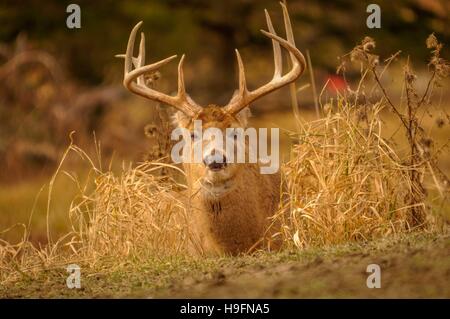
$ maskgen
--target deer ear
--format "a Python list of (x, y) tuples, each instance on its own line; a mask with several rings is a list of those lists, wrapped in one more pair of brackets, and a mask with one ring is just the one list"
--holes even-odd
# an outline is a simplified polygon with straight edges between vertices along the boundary
[(240, 112), (236, 114), (236, 117), (241, 124), (242, 126), (247, 127), (248, 125), (248, 120), (252, 115), (250, 108), (251, 107), (245, 107), (245, 108), (240, 111)]
[[(247, 106), (238, 113), (236, 114), (236, 118), (238, 119), (242, 126), (246, 127), (248, 124), (248, 118), (252, 116), (251, 111), (249, 107)], [(240, 98), (239, 91), (240, 90), (235, 90), (229, 104), (233, 103), (235, 101)]]
[(230, 104), (236, 101), (239, 97), (239, 90), (236, 89), (233, 93), (232, 97), (229, 103)]
[(172, 115), (172, 122), (175, 127), (186, 127), (188, 126), (190, 121), (192, 118), (180, 111), (179, 111)]

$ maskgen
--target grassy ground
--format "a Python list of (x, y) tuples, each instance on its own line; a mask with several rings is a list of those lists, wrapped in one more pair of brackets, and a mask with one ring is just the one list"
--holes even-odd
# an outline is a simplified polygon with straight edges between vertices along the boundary
[[(286, 251), (274, 254), (263, 253), (252, 256), (210, 258), (198, 260), (179, 258), (138, 262), (132, 260), (108, 261), (115, 265), (109, 269), (105, 266), (109, 263), (104, 261), (102, 270), (93, 268), (85, 270), (81, 264), (81, 289), (67, 289), (66, 278), (68, 274), (64, 268), (50, 269), (39, 274), (37, 278), (32, 279), (25, 276), (16, 283), (1, 287), (0, 296), (4, 298), (47, 297), (81, 298), (86, 297), (122, 297), (155, 298), (165, 297), (224, 298), (230, 297), (245, 298), (321, 298), (334, 297), (345, 298), (352, 297), (363, 298), (367, 297), (408, 298), (450, 298), (450, 237), (441, 235), (423, 234), (386, 239), (359, 245), (355, 244), (294, 252)], [(366, 285), (367, 276), (366, 267), (373, 263), (381, 266), (381, 289), (369, 289)]]

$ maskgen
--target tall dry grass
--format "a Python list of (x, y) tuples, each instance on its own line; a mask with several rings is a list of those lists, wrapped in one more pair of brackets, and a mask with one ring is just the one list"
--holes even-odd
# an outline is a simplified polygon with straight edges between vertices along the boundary
[[(53, 182), (62, 175), (69, 177), (77, 187), (78, 191), (69, 208), (69, 220), (71, 231), (54, 242), (50, 228), (47, 229), (48, 243), (45, 247), (37, 247), (29, 241), (29, 227), (22, 225), (24, 232), (22, 240), (14, 244), (0, 240), (0, 282), (4, 283), (13, 281), (23, 276), (33, 277), (41, 271), (65, 266), (74, 262), (92, 267), (102, 267), (113, 268), (125, 259), (131, 259), (137, 262), (157, 258), (186, 254), (189, 246), (195, 248), (194, 235), (189, 232), (187, 211), (181, 200), (181, 194), (185, 186), (175, 180), (175, 176), (185, 174), (179, 168), (161, 161), (143, 163), (135, 167), (124, 166), (119, 173), (114, 173), (109, 169), (105, 170), (81, 149), (71, 143), (64, 155), (58, 169), (51, 180), (48, 195), (48, 216), (51, 212), (52, 201), (58, 199), (53, 196)], [(77, 155), (90, 165), (90, 172), (86, 180), (80, 181), (76, 174), (62, 170), (64, 163), (72, 155)]]
[[(291, 160), (283, 166), (286, 199), (277, 218), (283, 218), (282, 234), (288, 247), (294, 245), (300, 248), (336, 244), (354, 241), (365, 241), (389, 235), (408, 232), (418, 229), (426, 231), (436, 230), (439, 218), (432, 213), (425, 201), (410, 202), (410, 193), (413, 186), (410, 176), (411, 170), (420, 170), (421, 175), (425, 167), (413, 167), (404, 163), (391, 144), (382, 137), (383, 124), (380, 118), (380, 113), (384, 107), (382, 103), (375, 103), (367, 112), (368, 119), (367, 124), (361, 125), (358, 108), (350, 104), (342, 97), (334, 102), (326, 104), (327, 113), (325, 117), (309, 123), (302, 123), (301, 131), (293, 137), (299, 141), (291, 150)], [(413, 220), (412, 210), (420, 208), (420, 224)]]
[[(380, 65), (380, 58), (373, 53), (376, 41), (367, 37), (346, 56), (337, 71), (344, 72), (349, 63), (357, 63), (361, 73), (360, 80), (355, 89), (349, 88), (321, 105), (323, 118), (307, 123), (299, 120), (298, 132), (291, 134), (295, 144), (291, 150), (291, 158), (283, 167), (286, 198), (274, 220), (281, 220), (282, 230), (275, 235), (283, 237), (286, 246), (302, 248), (343, 243), (353, 241), (366, 241), (394, 234), (406, 233), (418, 230), (432, 232), (446, 229), (446, 221), (432, 210), (429, 193), (437, 192), (439, 201), (448, 203), (450, 181), (438, 165), (438, 155), (448, 150), (448, 140), (438, 146), (422, 126), (425, 115), (431, 112), (433, 107), (433, 92), (439, 88), (440, 82), (450, 74), (450, 64), (439, 56), (443, 46), (431, 34), (425, 43), (432, 52), (429, 64), (430, 75), (424, 92), (419, 92), (414, 85), (417, 77), (413, 72), (409, 59), (404, 66), (403, 95), (396, 104), (389, 95), (389, 90), (381, 83), (383, 75), (400, 52), (385, 60), (385, 65)], [(381, 115), (382, 111), (396, 117), (407, 141), (407, 152), (399, 148), (391, 139), (384, 137), (386, 128)], [(448, 116), (438, 118), (437, 125), (449, 125)]]

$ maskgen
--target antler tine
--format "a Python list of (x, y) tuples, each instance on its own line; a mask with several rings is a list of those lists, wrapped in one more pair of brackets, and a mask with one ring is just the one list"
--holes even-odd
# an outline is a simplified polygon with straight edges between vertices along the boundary
[(135, 41), (136, 33), (143, 23), (141, 20), (132, 30), (130, 34), (128, 42), (125, 56), (124, 73), (125, 75), (130, 73), (132, 71), (133, 63), (133, 49)]
[[(275, 68), (274, 73), (274, 77), (280, 77), (282, 73), (282, 60), (280, 44), (276, 41), (272, 40), (273, 51), (274, 55), (274, 64)], [(269, 32), (273, 34), (276, 34), (269, 14), (267, 10), (265, 8), (264, 12), (265, 11), (266, 20)]]
[(184, 78), (183, 66), (184, 64), (185, 55), (183, 54), (179, 62), (178, 67), (178, 96), (183, 97), (187, 96), (186, 95), (185, 85)]
[[(165, 65), (177, 57), (176, 55), (167, 58), (149, 65), (145, 65), (145, 37), (142, 32), (139, 48), (139, 54), (137, 58), (133, 58), (133, 51), (136, 35), (138, 30), (142, 24), (142, 20), (131, 31), (127, 46), (127, 50), (125, 55), (116, 55), (125, 59), (124, 70), (124, 76), (123, 85), (129, 90), (134, 93), (147, 98), (170, 105), (189, 116), (194, 117), (201, 109), (186, 93), (182, 68), (184, 60), (183, 54), (178, 66), (178, 91), (176, 96), (171, 96), (157, 91), (147, 86), (146, 87), (144, 76), (146, 73), (153, 72)], [(135, 69), (132, 68), (134, 64)]]
[[(261, 30), (261, 32), (272, 40), (274, 55), (274, 62), (275, 66), (274, 75), (271, 81), (264, 85), (253, 91), (248, 91), (245, 85), (245, 74), (242, 61), (240, 56), (237, 51), (239, 70), (239, 92), (232, 99), (225, 108), (228, 113), (236, 114), (252, 102), (259, 98), (296, 80), (304, 71), (306, 67), (306, 62), (304, 56), (295, 46), (292, 28), (286, 6), (281, 3), (284, 19), (287, 41), (276, 34), (269, 15), (266, 10), (266, 18), (269, 31)], [(281, 49), (280, 45), (290, 53), (290, 57), (292, 61), (292, 67), (289, 72), (282, 76), (282, 64)]]
[[(139, 54), (134, 64), (136, 68), (139, 68), (145, 65), (145, 35), (142, 31), (141, 33), (141, 38), (139, 48)], [(137, 78), (137, 84), (140, 85), (145, 85), (145, 82), (144, 75), (142, 75)]]
[(239, 94), (243, 96), (247, 94), (248, 90), (247, 89), (246, 82), (245, 71), (242, 59), (238, 50), (236, 48), (235, 50), (238, 63), (239, 75)]
[[(284, 3), (280, 2), (281, 7), (282, 5), (283, 16), (286, 33), (286, 38), (291, 45), (295, 47), (295, 42), (293, 34), (292, 27), (289, 15), (287, 9), (286, 5)], [(295, 58), (291, 52), (289, 53), (292, 61), (294, 62)]]

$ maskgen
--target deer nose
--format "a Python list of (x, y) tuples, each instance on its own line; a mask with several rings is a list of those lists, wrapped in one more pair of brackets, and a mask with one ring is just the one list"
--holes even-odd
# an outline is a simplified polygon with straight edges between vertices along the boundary
[(221, 155), (208, 155), (204, 157), (203, 161), (206, 166), (210, 169), (214, 171), (224, 169), (227, 165), (226, 159), (225, 155), (219, 154)]

